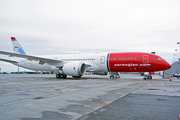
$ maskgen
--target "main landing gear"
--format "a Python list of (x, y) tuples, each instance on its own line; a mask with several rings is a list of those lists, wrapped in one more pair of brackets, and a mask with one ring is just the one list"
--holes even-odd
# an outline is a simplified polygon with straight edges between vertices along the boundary
[(152, 76), (150, 75), (144, 75), (143, 78), (143, 80), (151, 80), (152, 78)]
[(59, 73), (60, 74), (56, 74), (56, 78), (67, 78), (67, 75)]
[(117, 72), (110, 72), (110, 78), (120, 78), (120, 74)]
[[(56, 78), (58, 79), (61, 78), (59, 79), (63, 79), (67, 78), (67, 75), (66, 74), (58, 73), (57, 75), (56, 73)], [(73, 78), (78, 79), (76, 78), (81, 78), (81, 76), (72, 76)]]

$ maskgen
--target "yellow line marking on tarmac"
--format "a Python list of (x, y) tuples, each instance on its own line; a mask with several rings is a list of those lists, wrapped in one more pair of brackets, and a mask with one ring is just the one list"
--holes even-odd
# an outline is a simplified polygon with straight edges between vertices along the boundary
[(106, 105), (110, 104), (108, 103), (110, 102), (106, 102), (99, 100), (90, 100), (90, 102), (100, 103)]
[(33, 99), (24, 99), (26, 100), (22, 100), (13, 102), (2, 104), (0, 105), (3, 106), (10, 105), (19, 103), (24, 102), (26, 102), (31, 100)]
[(139, 80), (141, 81), (136, 81), (133, 83), (138, 83), (143, 81), (145, 80)]

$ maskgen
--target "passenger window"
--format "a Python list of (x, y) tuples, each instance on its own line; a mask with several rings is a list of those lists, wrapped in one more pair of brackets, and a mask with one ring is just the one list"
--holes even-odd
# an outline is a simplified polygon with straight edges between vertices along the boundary
[(157, 58), (157, 60), (163, 60), (161, 58)]

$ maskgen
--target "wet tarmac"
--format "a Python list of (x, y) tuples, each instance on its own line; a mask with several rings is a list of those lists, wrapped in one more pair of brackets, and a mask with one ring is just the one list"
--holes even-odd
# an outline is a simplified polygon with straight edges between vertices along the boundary
[(72, 79), (70, 76), (66, 79), (56, 79), (54, 75), (14, 75), (10, 74), (4, 75), (0, 74), (0, 120), (47, 120), (51, 119), (56, 120), (90, 120), (94, 119), (113, 120), (126, 119), (124, 120), (143, 119), (178, 119), (180, 112), (180, 79), (172, 78), (172, 82), (168, 79), (163, 79), (159, 76), (155, 75), (152, 80), (142, 80), (142, 76), (134, 74), (122, 74), (122, 77), (119, 79), (111, 79), (107, 76), (87, 75), (87, 81), (84, 76), (80, 79)]

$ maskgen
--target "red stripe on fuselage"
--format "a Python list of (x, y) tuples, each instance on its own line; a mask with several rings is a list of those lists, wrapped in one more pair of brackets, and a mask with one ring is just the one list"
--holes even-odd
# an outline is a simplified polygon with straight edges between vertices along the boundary
[(109, 57), (109, 68), (111, 72), (147, 72), (156, 71), (155, 63), (152, 60), (151, 62), (151, 57), (156, 55), (146, 53), (134, 52), (131, 52), (127, 53), (111, 53)]

